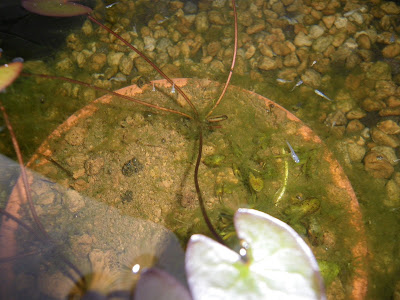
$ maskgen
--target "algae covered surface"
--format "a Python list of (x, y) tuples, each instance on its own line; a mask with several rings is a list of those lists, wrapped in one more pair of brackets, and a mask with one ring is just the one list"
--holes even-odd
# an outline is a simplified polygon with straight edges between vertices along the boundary
[[(352, 227), (352, 212), (345, 208), (352, 202), (346, 190), (338, 187), (331, 173), (331, 155), (326, 148), (311, 132), (303, 136), (304, 124), (288, 117), (287, 112), (271, 102), (266, 102), (256, 94), (247, 92), (237, 87), (231, 87), (215, 113), (221, 121), (216, 125), (213, 121), (201, 124), (204, 136), (202, 161), (199, 176), (199, 180), (207, 210), (216, 229), (231, 246), (236, 245), (232, 220), (233, 214), (239, 207), (250, 207), (266, 212), (290, 224), (306, 239), (319, 260), (329, 262), (332, 269), (341, 268), (340, 276), (334, 278), (337, 291), (344, 294), (354, 275), (351, 269), (358, 264), (357, 258), (346, 250), (357, 246), (359, 229)], [(35, 156), (30, 167), (51, 180), (72, 188), (84, 196), (118, 209), (121, 214), (154, 222), (163, 225), (176, 234), (184, 246), (189, 237), (195, 233), (209, 234), (201, 215), (193, 180), (194, 161), (198, 150), (198, 126), (195, 121), (163, 112), (152, 111), (117, 97), (104, 96), (75, 114), (54, 133)], [(153, 92), (153, 83), (134, 89), (126, 88), (122, 93), (135, 92), (134, 97), (143, 100), (154, 101), (159, 105), (182, 110), (188, 109), (188, 104), (180, 103), (176, 94), (171, 93), (171, 87), (155, 80)], [(221, 91), (222, 85), (208, 80), (184, 80), (181, 87), (201, 113), (208, 111), (213, 101), (213, 96)], [(77, 218), (70, 226), (80, 225), (78, 212), (86, 210), (85, 205), (63, 196), (63, 205), (73, 211)], [(298, 164), (292, 159), (288, 142), (299, 159)], [(42, 208), (49, 209), (54, 203), (46, 203)], [(60, 215), (55, 222), (63, 222)], [(333, 272), (329, 268), (327, 277)]]

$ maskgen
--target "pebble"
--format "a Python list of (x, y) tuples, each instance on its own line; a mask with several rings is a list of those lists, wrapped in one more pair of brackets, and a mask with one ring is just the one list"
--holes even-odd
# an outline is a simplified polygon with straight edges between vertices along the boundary
[(362, 131), (365, 127), (359, 120), (351, 120), (348, 124), (346, 128), (346, 132), (349, 134), (358, 133)]
[(368, 69), (366, 73), (366, 78), (376, 80), (391, 80), (391, 68), (387, 63), (380, 61), (376, 61), (378, 62), (373, 63)]
[(365, 170), (369, 173), (375, 178), (390, 178), (394, 171), (394, 167), (392, 165), (382, 154), (375, 152), (368, 152), (364, 158), (364, 166)]
[(312, 49), (316, 52), (324, 52), (328, 47), (328, 46), (332, 44), (334, 38), (330, 35), (328, 36), (322, 36), (315, 40), (312, 44)]
[(385, 47), (382, 51), (382, 53), (383, 57), (388, 58), (393, 58), (399, 55), (400, 53), (400, 44), (396, 43), (397, 44), (392, 44)]
[(319, 88), (321, 84), (321, 75), (316, 71), (312, 69), (307, 69), (301, 76), (301, 80), (303, 80), (303, 83), (306, 85), (310, 86), (315, 89)]
[(370, 49), (371, 47), (371, 42), (368, 36), (369, 35), (364, 34), (360, 34), (357, 39), (357, 43), (361, 49)]
[(195, 18), (195, 23), (196, 31), (200, 33), (206, 32), (209, 28), (209, 25), (208, 16), (206, 12), (201, 12), (197, 14)]
[(392, 135), (400, 133), (400, 127), (397, 123), (392, 120), (385, 120), (383, 121), (382, 121), (377, 124), (377, 128), (384, 132), (386, 134)]
[(296, 36), (294, 40), (294, 44), (298, 47), (308, 47), (312, 45), (313, 43), (312, 39), (308, 36), (302, 31), (300, 31)]
[(264, 57), (260, 57), (260, 58), (258, 61), (258, 68), (264, 70), (273, 70), (277, 68), (278, 68), (278, 64), (276, 60), (268, 57), (262, 56)]
[(365, 147), (363, 146), (361, 146), (355, 143), (348, 143), (347, 145), (347, 149), (349, 156), (350, 160), (354, 162), (361, 162), (365, 155), (366, 151)]
[(400, 189), (399, 185), (395, 182), (396, 181), (392, 179), (387, 182), (386, 187), (387, 197), (384, 198), (383, 203), (386, 207), (395, 208), (400, 207)]
[(308, 36), (312, 39), (316, 39), (323, 35), (324, 33), (324, 28), (318, 25), (312, 25), (309, 30), (309, 32)]
[(400, 147), (400, 140), (396, 136), (392, 136), (385, 133), (379, 129), (377, 128), (372, 128), (371, 132), (371, 136), (374, 142), (378, 144), (379, 145), (390, 146), (388, 147), (397, 148), (399, 145)]
[(107, 56), (107, 61), (108, 65), (112, 67), (113, 66), (119, 66), (121, 58), (125, 55), (124, 54), (123, 52), (110, 52)]

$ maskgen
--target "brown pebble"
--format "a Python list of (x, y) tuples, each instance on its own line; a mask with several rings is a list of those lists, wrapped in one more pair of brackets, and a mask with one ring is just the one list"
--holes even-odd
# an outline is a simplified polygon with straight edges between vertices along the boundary
[(400, 139), (395, 136), (391, 136), (385, 133), (381, 130), (377, 128), (372, 128), (371, 132), (371, 136), (374, 142), (375, 142), (379, 145), (383, 145), (388, 146), (394, 148), (400, 146)]
[(386, 120), (382, 121), (377, 124), (377, 128), (387, 134), (399, 134), (400, 132), (400, 127), (397, 123), (392, 120)]
[(364, 164), (365, 170), (371, 174), (374, 178), (390, 178), (394, 171), (394, 168), (387, 159), (386, 157), (379, 153), (373, 152), (369, 152), (364, 158)]
[(379, 111), (379, 115), (382, 116), (399, 116), (400, 114), (400, 106), (398, 107), (394, 107), (384, 108)]
[(351, 110), (346, 114), (346, 118), (350, 120), (359, 119), (360, 119), (366, 116), (366, 112), (361, 109), (358, 108), (356, 109)]
[(400, 44), (399, 44), (395, 43), (397, 44), (392, 44), (385, 47), (382, 51), (382, 53), (383, 57), (388, 58), (393, 58), (399, 55), (400, 53)]
[(375, 111), (383, 110), (385, 108), (386, 104), (383, 102), (379, 100), (374, 100), (370, 98), (365, 98), (361, 104), (361, 107), (368, 112)]
[(366, 34), (360, 34), (362, 35), (358, 36), (357, 41), (358, 44), (361, 49), (367, 49), (367, 50), (371, 48), (371, 42), (369, 38)]
[(389, 107), (396, 107), (400, 106), (400, 98), (394, 96), (390, 96), (386, 101), (386, 103), (388, 106)]
[(360, 132), (366, 127), (358, 120), (353, 120), (349, 122), (346, 129), (346, 133), (350, 134), (358, 132)]

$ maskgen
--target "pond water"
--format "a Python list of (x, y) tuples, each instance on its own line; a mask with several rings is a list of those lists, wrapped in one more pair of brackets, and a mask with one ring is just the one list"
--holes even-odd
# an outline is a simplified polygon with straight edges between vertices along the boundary
[[(232, 84), (214, 115), (219, 122), (205, 122), (203, 157), (199, 177), (207, 209), (218, 231), (233, 245), (231, 213), (239, 207), (252, 207), (269, 213), (292, 225), (311, 246), (317, 258), (328, 262), (339, 274), (329, 279), (328, 294), (329, 299), (346, 299), (351, 295), (353, 273), (361, 263), (369, 270), (367, 299), (388, 299), (400, 297), (398, 232), (400, 200), (400, 175), (398, 166), (400, 98), (400, 4), (386, 1), (287, 1), (237, 0), (239, 44)], [(195, 122), (183, 116), (160, 111), (116, 98), (85, 107), (105, 92), (64, 80), (22, 75), (1, 97), (15, 130), (25, 160), (38, 175), (33, 175), (32, 190), (39, 217), (51, 236), (67, 246), (62, 251), (86, 271), (96, 267), (106, 269), (111, 274), (122, 266), (132, 264), (132, 252), (142, 265), (161, 265), (183, 280), (182, 249), (191, 233), (208, 233), (200, 212), (192, 175), (198, 147), (198, 128)], [(196, 78), (200, 80), (176, 82), (190, 98), (203, 119), (221, 93), (232, 63), (234, 29), (231, 2), (223, 0), (206, 1), (139, 1), (99, 1), (94, 5), (96, 17), (142, 51), (171, 78)], [(136, 98), (194, 116), (190, 105), (181, 97), (142, 59), (109, 34), (87, 19), (80, 20), (83, 28), (65, 29), (65, 44), (45, 57), (26, 59), (24, 72), (69, 77), (112, 91), (134, 84), (138, 86)], [(56, 251), (48, 251), (39, 238), (26, 236), (22, 229), (17, 229), (19, 252), (42, 252), (42, 259), (29, 257), (32, 266), (27, 273), (22, 259), (16, 266), (19, 289), (21, 294), (38, 285), (36, 297), (62, 297), (71, 287), (66, 284), (55, 292), (46, 287), (48, 282), (59, 283), (65, 281), (55, 265), (42, 263), (63, 256)], [(326, 149), (332, 151), (344, 169), (355, 191), (360, 207), (368, 248), (368, 258), (360, 262), (350, 250), (356, 243), (359, 234), (345, 206), (347, 194), (340, 193), (331, 174)], [(0, 207), (5, 207), (18, 177), (18, 165), (4, 158), (1, 164)], [(298, 136), (303, 124), (292, 121), (279, 107), (254, 100), (245, 89), (264, 96), (290, 111), (313, 130), (327, 146)], [(5, 157), (16, 159), (9, 135), (1, 118), (0, 153)], [(6, 53), (18, 53), (18, 48), (7, 49), (4, 45), (2, 63), (12, 60)], [(299, 164), (292, 160), (287, 141), (299, 158)], [(39, 147), (56, 128), (58, 130), (38, 152)], [(23, 220), (30, 220), (24, 209), (19, 216)], [(37, 281), (33, 279), (36, 271), (42, 277)], [(130, 244), (129, 239), (147, 242)], [(76, 112), (75, 117), (58, 127)]]

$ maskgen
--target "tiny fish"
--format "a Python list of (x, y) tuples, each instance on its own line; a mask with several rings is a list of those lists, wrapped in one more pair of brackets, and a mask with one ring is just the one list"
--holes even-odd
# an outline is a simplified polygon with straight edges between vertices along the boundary
[(125, 77), (120, 77), (114, 76), (116, 77), (112, 77), (109, 79), (110, 81), (123, 82), (127, 81)]
[(313, 67), (317, 62), (315, 59), (311, 64), (310, 67)]
[(288, 80), (280, 78), (278, 78), (275, 80), (279, 83), (289, 83), (293, 81), (294, 80)]
[(314, 90), (315, 94), (316, 94), (325, 99), (329, 101), (332, 101), (332, 99), (331, 99), (324, 94), (320, 91), (316, 89)]
[(171, 93), (175, 93), (175, 84), (173, 83), (171, 91)]
[(298, 21), (296, 19), (285, 16), (283, 16), (278, 19), (285, 20), (289, 23), (289, 25), (293, 25), (298, 24)]
[(292, 91), (297, 87), (301, 85), (302, 83), (303, 85), (303, 81), (301, 80), (299, 80), (296, 84), (291, 90)]
[(152, 84), (152, 92), (155, 92), (156, 91), (154, 81)]
[(120, 2), (117, 2), (119, 1), (115, 2), (104, 7), (108, 8), (107, 9), (112, 7), (118, 3)]
[(345, 17), (349, 17), (350, 16), (361, 9), (362, 8), (356, 8), (358, 9), (354, 9), (347, 12), (342, 15)]
[(287, 144), (290, 150), (292, 159), (296, 162), (294, 163), (299, 163), (300, 161), (300, 160), (292, 147), (288, 141), (286, 141)]
[(161, 24), (168, 20), (169, 18), (170, 17), (165, 17), (164, 19), (157, 21), (157, 24)]

